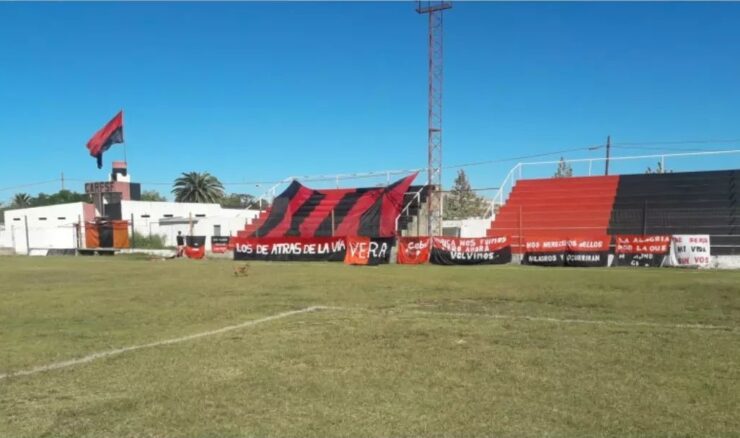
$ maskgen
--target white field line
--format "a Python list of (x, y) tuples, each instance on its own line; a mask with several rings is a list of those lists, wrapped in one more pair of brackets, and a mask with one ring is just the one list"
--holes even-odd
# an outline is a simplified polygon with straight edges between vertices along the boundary
[(237, 330), (267, 322), (292, 316), (322, 310), (337, 309), (333, 307), (323, 306), (313, 306), (297, 310), (284, 312), (262, 318), (224, 327), (218, 329), (197, 333), (191, 335), (149, 343), (110, 350), (94, 353), (80, 358), (39, 366), (25, 370), (18, 371), (5, 374), (0, 374), (0, 380), (15, 377), (26, 376), (48, 371), (70, 367), (94, 361), (99, 359), (143, 349), (156, 347), (184, 342)]
[(464, 317), (468, 318), (473, 317), (501, 320), (517, 320), (566, 324), (580, 324), (603, 325), (631, 327), (644, 327), (674, 329), (721, 330), (740, 334), (739, 327), (698, 324), (668, 324), (638, 321), (593, 320), (558, 318), (520, 315), (489, 314), (462, 312), (442, 312), (415, 310), (411, 310), (412, 313), (440, 316), (446, 315), (456, 317)]

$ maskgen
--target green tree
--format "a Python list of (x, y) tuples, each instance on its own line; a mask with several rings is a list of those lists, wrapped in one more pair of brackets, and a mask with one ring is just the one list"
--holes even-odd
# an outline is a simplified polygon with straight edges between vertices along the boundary
[(48, 195), (44, 193), (39, 193), (39, 195), (31, 199), (31, 206), (42, 206), (53, 205), (77, 202), (90, 202), (89, 195), (83, 193), (79, 193), (63, 189), (54, 194)]
[(459, 170), (452, 189), (444, 198), (444, 219), (462, 219), (474, 217), (480, 217), (485, 213), (487, 206), (486, 201), (475, 193), (472, 189), (466, 174), (463, 170)]
[(18, 193), (13, 196), (11, 203), (11, 208), (26, 208), (31, 206), (32, 198), (29, 194), (25, 193)]
[(79, 193), (68, 190), (60, 190), (59, 192), (51, 194), (40, 193), (34, 197), (26, 193), (19, 193), (14, 196), (9, 207), (14, 209), (21, 208), (35, 207), (52, 205), (79, 202), (90, 202), (89, 195), (83, 193)]
[(558, 168), (554, 176), (556, 178), (573, 177), (573, 171), (571, 166), (562, 156), (558, 164)]
[(647, 174), (655, 174), (672, 173), (672, 171), (670, 171), (664, 168), (662, 162), (658, 161), (657, 166), (654, 170), (649, 167), (648, 166), (645, 172)]
[(261, 201), (253, 195), (247, 194), (232, 193), (227, 195), (220, 201), (220, 205), (224, 208), (245, 209), (255, 209), (266, 208), (269, 203), (264, 200)]
[(154, 190), (150, 190), (148, 191), (143, 191), (141, 195), (141, 201), (161, 202), (165, 202), (168, 200), (158, 192)]
[(175, 202), (217, 203), (224, 197), (224, 188), (222, 183), (214, 176), (207, 172), (187, 172), (178, 177), (174, 182), (172, 192), (175, 196)]

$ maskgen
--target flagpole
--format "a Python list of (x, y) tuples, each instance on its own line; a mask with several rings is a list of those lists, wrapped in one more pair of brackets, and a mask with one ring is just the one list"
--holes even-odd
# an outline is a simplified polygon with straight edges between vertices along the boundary
[[(123, 136), (123, 144), (124, 160), (124, 164), (125, 162), (127, 167), (127, 152), (126, 148), (125, 133)], [(120, 111), (123, 116), (123, 110), (121, 107)], [(123, 120), (122, 121), (123, 123)]]

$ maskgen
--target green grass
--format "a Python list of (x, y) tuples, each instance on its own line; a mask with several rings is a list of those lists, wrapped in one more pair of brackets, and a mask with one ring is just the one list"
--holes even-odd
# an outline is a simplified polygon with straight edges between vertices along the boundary
[[(398, 266), (356, 267), (327, 263), (253, 264), (248, 278), (234, 278), (231, 261), (148, 260), (120, 257), (0, 258), (0, 375), (102, 351), (183, 336), (314, 305), (338, 308), (297, 315), (205, 338), (126, 353), (67, 368), (0, 380), (0, 437), (48, 437), (431, 436), (740, 436), (740, 273), (659, 269), (571, 269), (567, 268)], [(714, 328), (686, 328), (684, 324), (698, 324)], [(604, 321), (610, 324), (591, 324), (572, 320)]]
[(168, 248), (165, 242), (166, 238), (164, 235), (155, 234), (145, 235), (138, 232), (134, 232), (132, 237), (130, 241), (132, 248), (143, 249), (166, 249)]

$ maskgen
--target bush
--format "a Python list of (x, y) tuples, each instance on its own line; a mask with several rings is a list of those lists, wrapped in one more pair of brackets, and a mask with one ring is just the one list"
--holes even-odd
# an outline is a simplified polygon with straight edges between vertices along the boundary
[(166, 249), (168, 248), (165, 243), (165, 236), (156, 234), (150, 236), (146, 236), (138, 232), (134, 232), (131, 243), (132, 243), (132, 248), (151, 249)]

